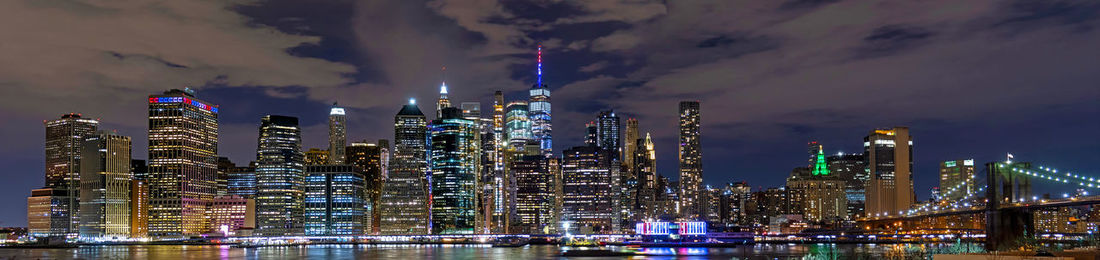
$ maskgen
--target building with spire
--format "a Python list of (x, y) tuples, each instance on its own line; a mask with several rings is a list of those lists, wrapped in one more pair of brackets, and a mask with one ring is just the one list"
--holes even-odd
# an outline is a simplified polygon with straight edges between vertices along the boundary
[(334, 164), (345, 164), (346, 160), (345, 152), (345, 148), (347, 144), (346, 139), (346, 120), (345, 109), (334, 102), (330, 109), (329, 118), (329, 146), (328, 150), (329, 156), (329, 163)]
[(427, 179), (428, 163), (428, 124), (425, 116), (416, 104), (414, 99), (410, 99), (409, 104), (403, 106), (401, 110), (395, 115), (395, 126), (394, 150), (390, 165), (389, 174), (383, 186), (380, 209), (381, 213), (380, 233), (390, 235), (429, 234), (429, 204)]
[(799, 198), (790, 200), (789, 202), (794, 211), (804, 214), (806, 220), (817, 222), (824, 221), (836, 221), (848, 218), (848, 204), (846, 190), (846, 182), (831, 174), (821, 145), (814, 143), (818, 147), (808, 150), (815, 153), (812, 167), (799, 167), (792, 171), (791, 175), (787, 180), (787, 188), (790, 195)]
[(553, 155), (552, 148), (551, 106), (550, 99), (550, 91), (547, 85), (543, 84), (542, 71), (542, 46), (539, 45), (537, 56), (537, 77), (536, 82), (529, 91), (528, 116), (531, 122), (531, 132), (533, 140), (539, 141), (539, 148), (544, 156), (548, 158)]
[(442, 118), (442, 110), (448, 107), (452, 107), (451, 103), (448, 96), (448, 89), (445, 81), (443, 81), (440, 87), (440, 96), (437, 102), (436, 119)]

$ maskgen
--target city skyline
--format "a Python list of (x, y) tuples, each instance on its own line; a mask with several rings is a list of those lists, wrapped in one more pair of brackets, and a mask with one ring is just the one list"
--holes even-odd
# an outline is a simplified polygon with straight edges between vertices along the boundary
[[(243, 165), (254, 158), (259, 117), (269, 114), (295, 116), (301, 120), (303, 150), (328, 147), (328, 116), (333, 101), (347, 110), (347, 140), (390, 139), (393, 111), (414, 97), (429, 116), (438, 95), (437, 67), (447, 64), (449, 96), (453, 104), (470, 101), (482, 102), (481, 111), (492, 111), (492, 90), (504, 90), (505, 102), (527, 100), (534, 75), (536, 45), (543, 43), (545, 83), (554, 94), (554, 152), (583, 145), (583, 123), (594, 119), (599, 110), (613, 110), (623, 118), (638, 118), (641, 133), (653, 133), (659, 175), (676, 179), (676, 104), (682, 100), (700, 100), (703, 112), (704, 184), (716, 185), (745, 180), (755, 189), (780, 186), (791, 167), (805, 165), (804, 143), (817, 140), (826, 146), (825, 155), (861, 152), (862, 137), (871, 129), (909, 126), (914, 136), (913, 170), (917, 200), (927, 200), (929, 187), (938, 186), (940, 162), (973, 157), (978, 165), (1002, 158), (1009, 152), (1029, 160), (1047, 162), (1082, 172), (1096, 172), (1099, 140), (1075, 135), (1100, 131), (1100, 122), (1083, 119), (1100, 117), (1094, 76), (1087, 69), (1051, 71), (1042, 68), (1096, 68), (1097, 52), (1086, 47), (1098, 41), (1096, 34), (1076, 32), (1072, 28), (1096, 23), (1094, 15), (1080, 22), (1061, 12), (1044, 13), (1045, 4), (1026, 7), (993, 4), (969, 10), (993, 19), (972, 36), (953, 31), (952, 26), (974, 26), (973, 14), (935, 16), (922, 12), (910, 20), (883, 18), (872, 26), (848, 28), (834, 36), (816, 36), (810, 28), (785, 31), (780, 28), (734, 23), (738, 31), (700, 29), (679, 33), (661, 31), (659, 25), (684, 22), (687, 7), (660, 9), (646, 16), (648, 6), (632, 6), (630, 16), (595, 17), (570, 10), (597, 7), (577, 5), (560, 12), (534, 15), (578, 20), (562, 24), (594, 26), (598, 35), (577, 35), (559, 27), (542, 32), (515, 30), (522, 42), (501, 41), (501, 32), (485, 29), (444, 7), (407, 6), (400, 3), (376, 3), (415, 9), (413, 19), (427, 24), (401, 25), (413, 29), (444, 22), (432, 20), (439, 16), (457, 20), (444, 23), (456, 46), (479, 47), (467, 52), (450, 45), (437, 50), (419, 43), (395, 51), (406, 55), (416, 48), (440, 55), (403, 63), (376, 52), (402, 42), (386, 37), (375, 43), (358, 43), (312, 11), (340, 8), (335, 4), (324, 4), (299, 12), (274, 4), (217, 11), (216, 17), (244, 18), (280, 30), (275, 36), (294, 44), (271, 47), (248, 42), (242, 46), (267, 51), (259, 54), (279, 58), (275, 65), (245, 64), (275, 72), (256, 77), (251, 71), (234, 71), (204, 55), (196, 59), (177, 52), (179, 47), (165, 44), (163, 56), (94, 40), (109, 57), (128, 65), (196, 71), (208, 64), (215, 68), (212, 75), (156, 69), (145, 82), (90, 83), (79, 79), (57, 84), (40, 79), (26, 79), (24, 70), (10, 69), (0, 75), (18, 82), (0, 91), (5, 147), (0, 164), (10, 169), (14, 180), (4, 185), (0, 203), (24, 209), (28, 192), (43, 185), (42, 123), (73, 112), (101, 121), (100, 129), (118, 129), (120, 135), (132, 137), (133, 159), (147, 159), (146, 98), (168, 89), (192, 86), (200, 99), (220, 106), (217, 153)], [(770, 71), (783, 71), (786, 62), (816, 64), (810, 71), (794, 71), (788, 76), (760, 76), (767, 73), (746, 68), (747, 64), (761, 63)], [(843, 3), (787, 7), (810, 13), (781, 23), (792, 26), (812, 24), (809, 14), (829, 11), (829, 5), (852, 5)], [(801, 55), (822, 54), (847, 60), (781, 59), (774, 55), (784, 50)], [(363, 15), (381, 15), (367, 3), (331, 19), (349, 19)], [(25, 222), (25, 213), (0, 213), (0, 226), (18, 226)], [(1001, 58), (962, 59), (966, 67), (948, 65), (959, 51)], [(665, 46), (678, 58), (649, 54), (634, 58), (624, 54), (642, 52)], [(277, 75), (305, 64), (318, 66), (303, 70), (306, 80)], [(821, 50), (799, 45), (818, 37), (836, 46)], [(36, 87), (55, 92), (95, 92), (87, 95), (62, 95), (32, 91)], [(299, 22), (280, 22), (270, 16), (290, 14), (303, 20)], [(878, 65), (907, 72), (879, 76)], [(1060, 37), (1077, 37), (1060, 45), (1041, 43)], [(644, 39), (624, 39), (611, 46), (611, 40), (626, 34)], [(721, 54), (714, 58), (699, 57), (705, 50)], [(897, 7), (876, 7), (878, 12), (893, 13)], [(518, 13), (521, 8), (504, 6), (501, 12)], [(422, 40), (442, 37), (410, 33)], [(791, 11), (768, 5), (778, 15)], [(715, 71), (733, 71), (732, 75), (714, 76)], [(844, 67), (848, 73), (829, 70), (830, 66)], [(486, 62), (484, 57), (500, 57), (501, 62)], [(238, 27), (245, 22), (217, 20)], [(380, 29), (368, 26), (366, 33), (380, 33)], [(376, 57), (357, 56), (356, 51), (371, 53)], [(988, 37), (1007, 43), (990, 45)], [(789, 35), (802, 36), (789, 40), (778, 40)], [(846, 78), (823, 75), (838, 72)]]

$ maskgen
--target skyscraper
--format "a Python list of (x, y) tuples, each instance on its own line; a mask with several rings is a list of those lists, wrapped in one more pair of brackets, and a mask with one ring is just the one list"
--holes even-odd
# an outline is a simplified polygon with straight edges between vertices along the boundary
[(828, 167), (829, 173), (835, 175), (841, 180), (845, 181), (845, 191), (848, 203), (848, 215), (852, 218), (857, 218), (866, 216), (864, 212), (866, 197), (866, 183), (868, 179), (867, 171), (863, 154), (840, 154), (827, 157)]
[(329, 162), (332, 164), (345, 164), (346, 160), (345, 152), (346, 142), (346, 120), (345, 109), (339, 106), (334, 102), (329, 113), (329, 146), (328, 150), (329, 154)]
[(554, 176), (549, 169), (549, 160), (539, 153), (538, 155), (517, 155), (509, 163), (509, 170), (516, 180), (516, 198), (515, 203), (517, 223), (513, 224), (518, 228), (519, 233), (528, 234), (543, 234), (546, 229), (555, 226), (554, 215), (552, 211), (554, 207)]
[(680, 126), (679, 139), (679, 158), (680, 190), (679, 194), (681, 202), (681, 217), (688, 219), (700, 219), (700, 206), (698, 202), (701, 193), (703, 177), (701, 158), (700, 133), (700, 103), (697, 101), (682, 101), (679, 105)]
[(633, 170), (632, 176), (636, 179), (633, 206), (633, 213), (636, 215), (635, 220), (653, 219), (657, 219), (659, 216), (656, 203), (659, 191), (657, 186), (658, 176), (656, 169), (655, 147), (649, 132), (644, 139), (637, 139), (635, 143), (636, 149), (631, 157), (632, 161), (635, 165), (629, 168)]
[(591, 121), (587, 123), (586, 122), (585, 127), (584, 144), (587, 146), (598, 146), (599, 131), (598, 126), (594, 121)]
[(428, 168), (427, 159), (428, 139), (427, 132), (428, 128), (425, 116), (416, 105), (414, 100), (410, 100), (409, 104), (403, 106), (395, 117), (395, 129), (394, 150), (388, 177), (385, 181), (382, 194), (381, 219), (381, 234), (427, 234), (429, 217), (428, 213), (427, 172)]
[(622, 161), (628, 172), (632, 172), (633, 163), (635, 151), (638, 147), (637, 141), (640, 139), (637, 119), (633, 118), (628, 118), (626, 122), (626, 127), (624, 139), (624, 147), (622, 157), (623, 157)]
[(601, 111), (598, 116), (596, 121), (597, 127), (597, 145), (607, 151), (610, 152), (614, 155), (614, 159), (618, 160), (622, 151), (621, 126), (619, 117), (611, 109), (606, 111)]
[(257, 184), (256, 171), (255, 162), (251, 162), (248, 166), (238, 166), (228, 170), (227, 175), (227, 195), (233, 195), (242, 197), (248, 199), (254, 199), (256, 194)]
[(449, 107), (443, 109), (442, 117), (431, 124), (431, 152), (430, 169), (432, 234), (473, 234), (479, 216), (477, 210), (478, 180), (481, 164), (480, 126), (478, 122), (463, 118), (461, 109)]
[(130, 172), (131, 156), (131, 138), (99, 130), (97, 134), (87, 137), (84, 141), (81, 166), (80, 209), (80, 238), (125, 238), (130, 236), (130, 216), (131, 176)]
[(351, 143), (347, 148), (347, 159), (349, 164), (352, 164), (364, 169), (365, 173), (366, 191), (370, 206), (372, 206), (370, 220), (371, 224), (367, 230), (370, 234), (380, 232), (381, 211), (377, 209), (381, 203), (381, 198), (383, 183), (386, 177), (386, 167), (390, 158), (388, 144), (388, 140), (382, 139), (375, 143), (369, 143), (365, 141), (355, 142)]
[(549, 157), (553, 155), (552, 148), (551, 106), (550, 99), (550, 91), (547, 85), (543, 84), (542, 73), (542, 46), (539, 45), (537, 57), (537, 78), (536, 82), (529, 91), (530, 98), (529, 99), (528, 116), (531, 122), (532, 139), (539, 141), (539, 148), (545, 157)]
[(50, 211), (48, 218), (52, 219), (49, 223), (57, 223), (49, 228), (48, 233), (55, 236), (66, 235), (76, 235), (79, 230), (79, 197), (82, 153), (83, 151), (84, 139), (94, 135), (98, 128), (99, 120), (84, 118), (79, 114), (71, 113), (62, 116), (58, 119), (44, 122), (46, 130), (45, 135), (45, 158), (46, 180), (45, 187), (52, 189), (52, 194), (63, 195), (52, 198), (59, 201), (58, 207), (60, 211)]
[(305, 165), (327, 165), (332, 164), (331, 155), (332, 154), (330, 151), (317, 148), (310, 148), (305, 154), (304, 161)]
[(442, 112), (443, 108), (452, 107), (451, 103), (448, 97), (448, 90), (445, 81), (440, 85), (440, 96), (437, 102), (436, 118), (442, 118)]
[(564, 231), (578, 234), (613, 233), (619, 231), (619, 175), (619, 165), (613, 153), (598, 147), (588, 146), (578, 146), (564, 151), (561, 164), (562, 176), (562, 221), (568, 222), (569, 230)]
[(149, 206), (149, 234), (155, 236), (174, 236), (203, 234), (209, 230), (206, 216), (206, 208), (216, 194), (218, 127), (218, 106), (195, 98), (192, 91), (173, 89), (158, 95), (149, 95), (148, 162), (150, 195)]
[(940, 180), (939, 184), (944, 196), (942, 199), (951, 201), (955, 201), (965, 197), (977, 191), (975, 178), (974, 163), (974, 159), (959, 160), (945, 161), (940, 164)]
[(534, 140), (531, 131), (531, 121), (528, 115), (528, 106), (527, 102), (521, 101), (513, 101), (508, 104), (506, 108), (505, 126), (506, 140), (506, 145), (519, 148), (525, 146), (528, 140)]
[(354, 165), (320, 165), (306, 167), (305, 192), (305, 235), (361, 235), (369, 232), (370, 218), (370, 206), (366, 189), (366, 181), (364, 169)]
[(869, 186), (866, 193), (866, 214), (870, 216), (881, 214), (895, 215), (902, 211), (908, 210), (915, 200), (912, 178), (912, 138), (907, 127), (896, 127), (891, 129), (878, 129), (871, 131), (869, 135), (864, 138), (865, 157), (867, 161), (866, 166), (870, 175)]
[(305, 185), (304, 156), (301, 150), (301, 131), (296, 117), (273, 115), (268, 115), (263, 117), (259, 131), (258, 154), (256, 174), (257, 180), (256, 209), (257, 234), (265, 236), (276, 236), (299, 235), (304, 233), (304, 211)]

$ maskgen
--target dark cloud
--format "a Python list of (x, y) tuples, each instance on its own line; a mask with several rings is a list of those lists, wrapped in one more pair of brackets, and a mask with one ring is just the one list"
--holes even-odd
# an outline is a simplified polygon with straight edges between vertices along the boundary
[(863, 38), (864, 44), (857, 49), (856, 57), (869, 58), (890, 55), (903, 51), (918, 47), (929, 42), (935, 34), (923, 28), (913, 26), (899, 25), (886, 25), (875, 29), (867, 36)]

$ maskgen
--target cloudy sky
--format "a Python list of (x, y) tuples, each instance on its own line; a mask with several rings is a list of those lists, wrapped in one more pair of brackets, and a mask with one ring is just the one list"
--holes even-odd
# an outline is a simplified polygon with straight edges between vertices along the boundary
[(25, 198), (43, 183), (43, 121), (73, 111), (102, 120), (103, 127), (134, 137), (134, 158), (146, 158), (146, 96), (172, 88), (192, 87), (200, 98), (221, 106), (219, 153), (244, 164), (255, 156), (258, 121), (265, 113), (298, 116), (303, 124), (305, 147), (325, 147), (327, 105), (335, 101), (349, 108), (349, 140), (392, 138), (392, 116), (409, 97), (434, 104), (444, 65), (452, 100), (489, 103), (493, 90), (505, 91), (507, 99), (521, 99), (534, 79), (535, 46), (543, 44), (545, 80), (552, 90), (555, 151), (581, 144), (583, 123), (592, 119), (599, 110), (614, 109), (618, 114), (638, 118), (643, 131), (655, 135), (660, 174), (676, 178), (677, 102), (696, 99), (702, 102), (704, 179), (711, 185), (744, 180), (756, 187), (779, 186), (792, 168), (806, 164), (806, 141), (819, 140), (829, 152), (860, 152), (863, 138), (873, 128), (910, 126), (915, 142), (917, 196), (924, 199), (937, 183), (938, 161), (971, 157), (983, 162), (1001, 159), (1009, 151), (1021, 159), (1100, 176), (1100, 31), (1100, 3), (1088, 1), (864, 1), (806, 0), (763, 1), (629, 0), (584, 1), (400, 0), (348, 1), (102, 1), (0, 0), (0, 158), (5, 180), (0, 186), (0, 204), (12, 209), (0, 213), (0, 226), (25, 226)]

